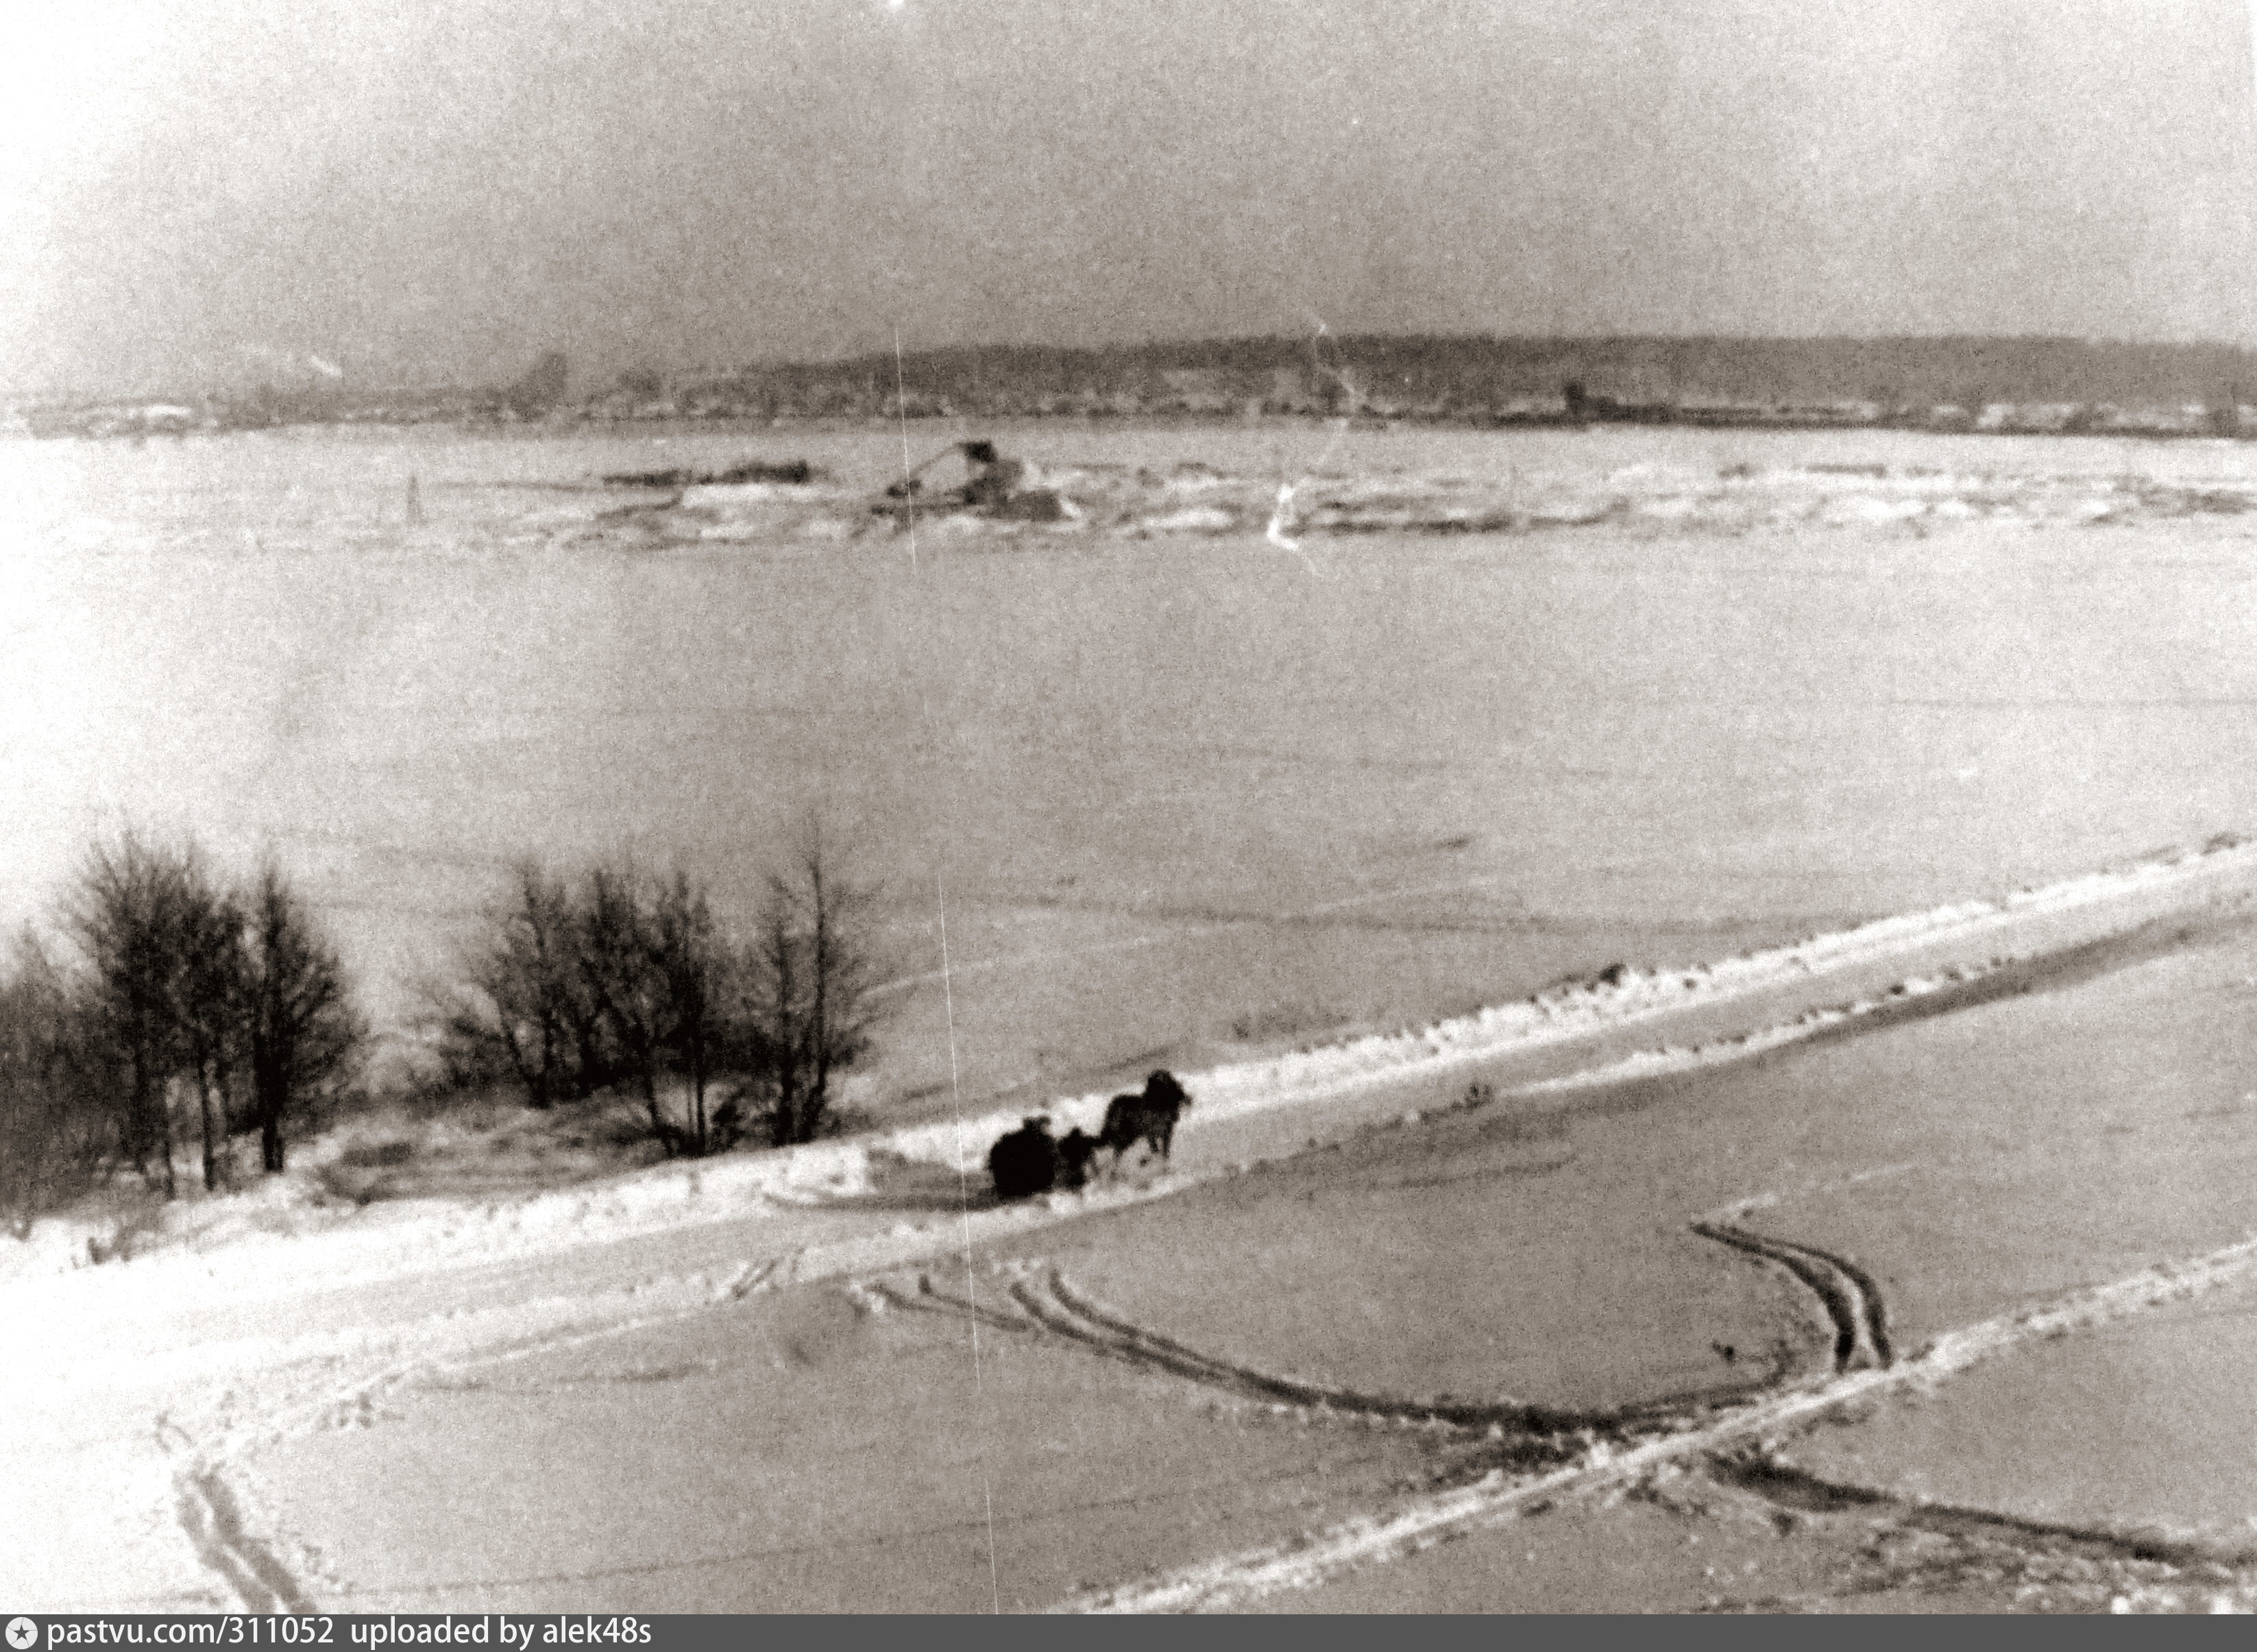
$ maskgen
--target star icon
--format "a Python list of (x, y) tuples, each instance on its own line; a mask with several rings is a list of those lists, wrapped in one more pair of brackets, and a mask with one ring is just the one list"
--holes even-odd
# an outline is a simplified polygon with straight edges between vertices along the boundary
[(39, 1637), (37, 1623), (27, 1617), (18, 1616), (10, 1620), (5, 1631), (8, 1646), (17, 1652), (27, 1652), (36, 1642)]

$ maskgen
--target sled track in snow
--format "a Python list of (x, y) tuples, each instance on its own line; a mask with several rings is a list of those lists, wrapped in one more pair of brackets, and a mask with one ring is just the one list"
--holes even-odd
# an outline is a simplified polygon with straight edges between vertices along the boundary
[(1296, 1413), (1304, 1420), (1422, 1426), (1465, 1436), (1475, 1466), (1500, 1464), (1475, 1482), (1430, 1495), (1391, 1513), (1066, 1602), (1059, 1610), (1114, 1612), (1225, 1609), (1275, 1592), (1307, 1586), (1357, 1566), (1397, 1558), (1457, 1533), (1544, 1511), (1560, 1498), (1631, 1485), (1688, 1458), (1727, 1488), (1806, 1514), (1870, 1510), (1920, 1530), (1977, 1542), (2003, 1542), (2105, 1559), (2215, 1567), (2257, 1561), (2257, 1546), (2033, 1521), (1980, 1509), (1914, 1503), (1884, 1492), (1831, 1484), (1774, 1460), (1772, 1441), (1845, 1403), (1910, 1382), (1935, 1381), (2021, 1343), (2091, 1327), (2257, 1273), (2257, 1241), (2171, 1265), (1949, 1334), (1900, 1364), (1892, 1344), (1885, 1299), (1873, 1278), (1850, 1258), (1706, 1217), (1690, 1224), (1692, 1232), (1778, 1269), (1811, 1292), (1834, 1329), (1829, 1373), (1801, 1383), (1758, 1385), (1736, 1393), (1677, 1397), (1610, 1412), (1384, 1396), (1276, 1374), (1205, 1351), (1131, 1320), (1080, 1291), (1058, 1269), (1022, 1272), (986, 1302), (948, 1294), (923, 1277), (915, 1295), (881, 1283), (867, 1288), (895, 1305), (972, 1318), (992, 1328), (1058, 1338), (1092, 1353)]
[[(1794, 1385), (1696, 1425), (1655, 1434), (1626, 1448), (1606, 1439), (1592, 1443), (1566, 1466), (1530, 1476), (1495, 1470), (1477, 1482), (1409, 1500), (1386, 1514), (1355, 1520), (1275, 1545), (1199, 1563), (1143, 1580), (1069, 1599), (1053, 1610), (1065, 1612), (1143, 1613), (1224, 1610), (1279, 1591), (1309, 1587), (1353, 1568), (1401, 1557), (1455, 1535), (1539, 1513), (1561, 1499), (1634, 1484), (1686, 1459), (1767, 1458), (1770, 1441), (1849, 1403), (1907, 1385), (1936, 1381), (2024, 1343), (2073, 1333), (2257, 1274), (2257, 1239), (2062, 1296), (2041, 1308), (1992, 1318), (1942, 1336), (1916, 1356)], [(2140, 1537), (2060, 1529), (2063, 1539), (2119, 1545), (2139, 1557), (2171, 1555), (2171, 1548)], [(1949, 1515), (1997, 1529), (2018, 1528), (2010, 1518), (1955, 1509)], [(1867, 1494), (1843, 1488), (1837, 1494), (1858, 1500)], [(1726, 1480), (1749, 1471), (1727, 1468)]]
[(262, 1544), (247, 1534), (233, 1494), (216, 1469), (200, 1464), (184, 1470), (175, 1477), (175, 1514), (200, 1561), (230, 1588), (248, 1611), (257, 1613), (309, 1613), (316, 1610), (288, 1570)]
[(1867, 1368), (1886, 1369), (1894, 1363), (1884, 1300), (1873, 1279), (1854, 1263), (1823, 1251), (1762, 1236), (1723, 1223), (1703, 1220), (1691, 1224), (1695, 1234), (1777, 1265), (1806, 1286), (1818, 1297), (1835, 1329), (1834, 1368), (1837, 1373)]
[(1708, 1465), (1713, 1478), (1779, 1507), (1803, 1514), (1882, 1513), (1905, 1526), (1951, 1536), (2001, 1536), (2064, 1544), (2122, 1559), (2170, 1564), (2246, 1566), (2257, 1560), (2257, 1542), (2232, 1542), (2169, 1533), (2045, 1521), (1960, 1505), (1920, 1500), (1882, 1490), (1829, 1480), (1758, 1452), (1737, 1457), (1717, 1456)]
[(987, 1307), (940, 1290), (923, 1279), (916, 1295), (881, 1284), (871, 1288), (894, 1306), (971, 1319), (991, 1329), (1048, 1335), (1091, 1353), (1312, 1418), (1443, 1429), (1490, 1439), (1517, 1437), (1533, 1446), (1624, 1437), (1717, 1408), (1750, 1402), (1766, 1386), (1760, 1382), (1664, 1397), (1626, 1407), (1587, 1410), (1537, 1405), (1505, 1399), (1484, 1402), (1447, 1397), (1420, 1399), (1380, 1394), (1275, 1373), (1209, 1353), (1135, 1322), (1085, 1294), (1056, 1269), (1014, 1280), (1000, 1299), (1009, 1309)]
[[(450, 1350), (428, 1349), (400, 1357), (398, 1349), (382, 1349), (373, 1357), (332, 1357), (311, 1361), (315, 1379), (271, 1408), (241, 1418), (222, 1414), (195, 1433), (167, 1413), (158, 1419), (158, 1445), (182, 1464), (173, 1474), (173, 1514), (200, 1563), (251, 1613), (312, 1613), (322, 1610), (303, 1584), (246, 1525), (242, 1508), (223, 1471), (259, 1445), (336, 1424), (407, 1382), (522, 1359), (690, 1318), (710, 1309), (713, 1294), (702, 1292), (669, 1308), (591, 1322), (577, 1316), (536, 1331), (513, 1333), (492, 1344), (481, 1341)], [(791, 1257), (743, 1270), (732, 1286), (722, 1287), (724, 1299), (742, 1298)]]
[(1279, 1375), (1211, 1355), (1136, 1323), (1081, 1294), (1056, 1270), (1015, 1284), (1011, 1294), (1030, 1318), (1044, 1329), (1104, 1355), (1252, 1399), (1340, 1417), (1487, 1432), (1496, 1430), (1540, 1436), (1614, 1433), (1671, 1409), (1669, 1401), (1617, 1411), (1576, 1411), (1502, 1400), (1487, 1403), (1447, 1398), (1423, 1400), (1382, 1395)]
[[(1496, 1436), (1608, 1437), (1687, 1421), (1721, 1407), (1750, 1402), (1776, 1385), (1761, 1381), (1662, 1397), (1624, 1407), (1585, 1410), (1511, 1400), (1468, 1401), (1448, 1396), (1428, 1400), (1378, 1394), (1267, 1372), (1199, 1349), (1133, 1320), (1085, 1294), (1056, 1268), (1015, 1278), (991, 1307), (939, 1290), (925, 1274), (915, 1296), (882, 1282), (863, 1287), (894, 1306), (968, 1318), (994, 1329), (1045, 1332), (1092, 1353), (1256, 1400), (1337, 1418), (1439, 1427)], [(1692, 1224), (1696, 1234), (1778, 1266), (1814, 1294), (1835, 1329), (1831, 1366), (1836, 1374), (1893, 1364), (1885, 1305), (1875, 1282), (1854, 1264), (1818, 1249), (1759, 1236), (1720, 1223), (1703, 1221)]]

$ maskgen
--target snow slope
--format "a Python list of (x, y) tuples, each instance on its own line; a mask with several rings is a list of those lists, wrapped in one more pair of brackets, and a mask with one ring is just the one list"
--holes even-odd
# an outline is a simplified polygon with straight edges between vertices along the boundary
[[(1496, 1109), (1560, 1098), (1781, 1051), (1928, 994), (1980, 987), (1995, 958), (2119, 934), (2154, 920), (2198, 924), (2231, 917), (2251, 870), (2249, 851), (2225, 848), (1841, 934), (1708, 971), (1587, 985), (1433, 1032), (1187, 1076), (1199, 1100), (1179, 1138), (1178, 1173), (1015, 1209), (986, 1208), (957, 1171), (1008, 1117), (910, 1130), (700, 1166), (671, 1166), (483, 1209), (428, 1204), (273, 1216), (277, 1232), (216, 1225), (182, 1248), (120, 1265), (20, 1277), (0, 1290), (18, 1333), (0, 1357), (18, 1405), (7, 1428), (26, 1484), (72, 1500), (78, 1535), (60, 1542), (34, 1502), (5, 1517), (39, 1565), (25, 1592), (36, 1602), (336, 1599), (357, 1568), (307, 1532), (328, 1519), (296, 1493), (271, 1504), (257, 1464), (300, 1461), (297, 1444), (386, 1426), (388, 1400), (523, 1360), (528, 1372), (689, 1336), (718, 1314), (794, 1312), (821, 1280), (847, 1282), (1035, 1240), (1047, 1226), (1149, 1207), (1178, 1189), (1407, 1114), (1447, 1107), (1474, 1077), (1503, 1085)], [(1666, 1028), (1683, 1035), (1674, 1053), (1636, 1057)], [(386, 1493), (351, 1504), (352, 1522), (385, 1516)], [(678, 1360), (627, 1365), (624, 1395), (643, 1369), (672, 1371)], [(1079, 1096), (1052, 1110), (1070, 1117), (1103, 1100)], [(332, 1470), (308, 1466), (314, 1487), (336, 1485)]]

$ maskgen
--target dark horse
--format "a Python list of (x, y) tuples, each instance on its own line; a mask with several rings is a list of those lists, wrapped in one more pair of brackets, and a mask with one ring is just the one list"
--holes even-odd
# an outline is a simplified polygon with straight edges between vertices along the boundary
[(1113, 1152), (1116, 1166), (1136, 1142), (1147, 1139), (1162, 1159), (1170, 1158), (1173, 1133), (1181, 1113), (1192, 1100), (1171, 1073), (1158, 1069), (1149, 1075), (1142, 1093), (1116, 1095), (1110, 1101), (1097, 1143)]

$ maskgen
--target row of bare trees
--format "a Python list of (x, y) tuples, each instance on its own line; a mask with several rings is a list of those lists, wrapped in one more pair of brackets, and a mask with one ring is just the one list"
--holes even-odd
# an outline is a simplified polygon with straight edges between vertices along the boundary
[(881, 1005), (872, 992), (879, 973), (871, 944), (875, 892), (833, 875), (817, 836), (809, 835), (788, 870), (768, 876), (751, 927), (734, 933), (717, 918), (707, 885), (683, 871), (651, 875), (624, 861), (595, 866), (566, 878), (532, 861), (516, 868), (508, 897), (490, 911), (485, 932), (464, 952), (456, 981), (432, 989), (436, 1047), (453, 1086), (512, 1085), (536, 1109), (614, 1091), (632, 1095), (647, 1112), (651, 1134), (672, 1153), (702, 1157), (751, 1138), (782, 1146), (814, 1139), (835, 1123), (838, 1080), (869, 1053)]
[(161, 847), (131, 836), (91, 852), (60, 915), (60, 954), (26, 932), (0, 975), (0, 1213), (18, 1233), (39, 1214), (124, 1166), (170, 1198), (178, 1194), (176, 1159), (184, 1137), (199, 1147), (203, 1185), (216, 1191), (230, 1177), (232, 1138), (255, 1131), (265, 1172), (283, 1171), (291, 1124), (350, 1081), (363, 1035), (336, 955), (284, 875), (270, 861), (244, 885), (222, 883), (193, 847)]
[[(365, 1038), (336, 954), (283, 874), (270, 861), (244, 883), (223, 883), (192, 846), (167, 848), (131, 835), (90, 852), (45, 943), (27, 931), (0, 966), (0, 1219), (20, 1235), (38, 1215), (126, 1170), (168, 1199), (177, 1195), (180, 1159), (195, 1154), (208, 1191), (229, 1184), (237, 1138), (255, 1132), (265, 1172), (283, 1172), (290, 1135), (355, 1081)], [(535, 1109), (607, 1094), (633, 1096), (669, 1153), (703, 1157), (748, 1140), (780, 1146), (814, 1139), (837, 1125), (838, 1080), (869, 1054), (879, 1017), (873, 890), (833, 876), (812, 833), (788, 870), (767, 878), (748, 926), (734, 932), (718, 917), (707, 885), (684, 871), (651, 876), (621, 861), (566, 877), (524, 862), (450, 984), (435, 989), (436, 1047), (452, 1088), (513, 1088)]]

